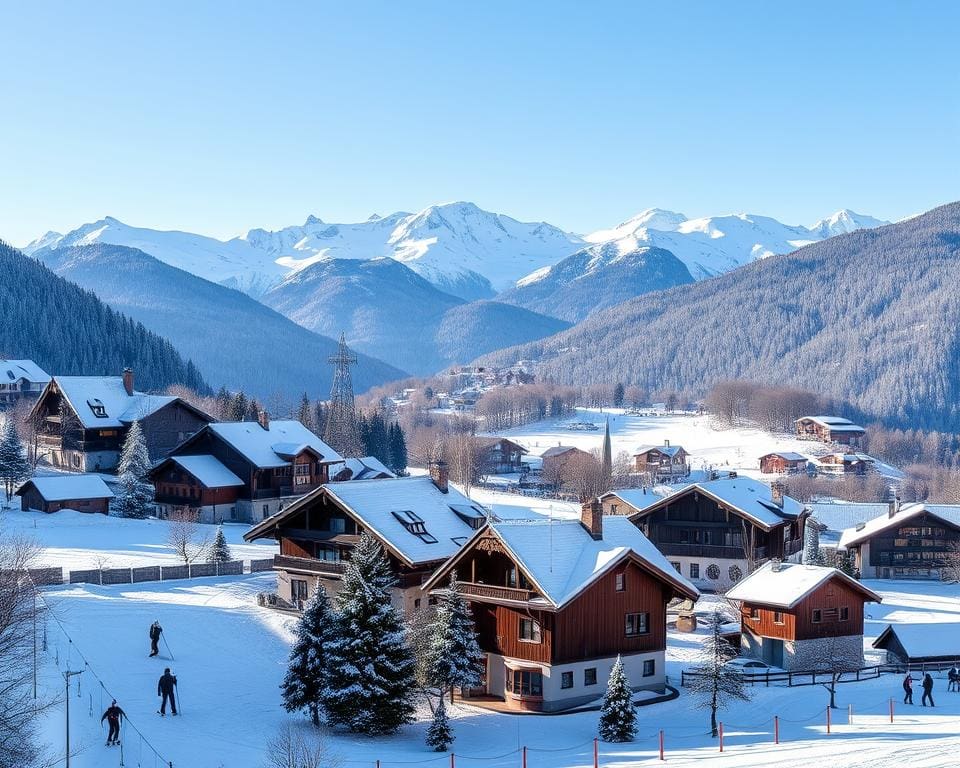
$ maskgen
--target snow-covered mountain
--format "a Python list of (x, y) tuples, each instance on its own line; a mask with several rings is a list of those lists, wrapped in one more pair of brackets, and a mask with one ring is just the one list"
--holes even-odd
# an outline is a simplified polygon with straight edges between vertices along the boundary
[(858, 214), (848, 209), (843, 209), (830, 216), (815, 223), (809, 230), (819, 235), (819, 239), (823, 239), (840, 234), (844, 234), (861, 229), (868, 229), (889, 224), (890, 222), (883, 221), (870, 216)]

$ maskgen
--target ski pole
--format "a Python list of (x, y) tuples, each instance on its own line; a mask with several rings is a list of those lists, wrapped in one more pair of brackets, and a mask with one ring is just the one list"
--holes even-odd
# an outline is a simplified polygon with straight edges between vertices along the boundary
[(171, 660), (175, 660), (171, 650), (164, 634), (161, 637), (169, 655)]

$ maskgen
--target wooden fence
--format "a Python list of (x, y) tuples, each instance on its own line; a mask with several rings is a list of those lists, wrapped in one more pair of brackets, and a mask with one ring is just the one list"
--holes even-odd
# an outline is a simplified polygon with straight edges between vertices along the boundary
[[(785, 683), (789, 687), (821, 685), (830, 683), (835, 672), (825, 670), (783, 671), (759, 670), (755, 671), (748, 669), (742, 671), (744, 682), (751, 685), (763, 685), (767, 686)], [(835, 682), (840, 683), (856, 682), (880, 678), (881, 671), (888, 671), (879, 665), (850, 670), (846, 670), (841, 673)], [(689, 680), (706, 677), (710, 674), (683, 670), (681, 674), (681, 686), (686, 687)]]
[(29, 573), (35, 584), (39, 586), (85, 583), (104, 585), (131, 584), (149, 582), (223, 576), (231, 576), (268, 571), (272, 569), (273, 558), (247, 561), (237, 560), (220, 563), (194, 563), (187, 565), (162, 565), (124, 568), (109, 568), (66, 571), (62, 568), (47, 568), (31, 569)]

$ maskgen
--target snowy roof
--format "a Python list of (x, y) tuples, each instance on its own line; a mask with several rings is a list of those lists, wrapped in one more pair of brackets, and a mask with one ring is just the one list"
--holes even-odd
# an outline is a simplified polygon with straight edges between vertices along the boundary
[(215, 457), (210, 455), (201, 455), (185, 456), (173, 456), (169, 459), (176, 463), (192, 475), (202, 484), (208, 488), (213, 488), (243, 486), (245, 483)]
[(89, 429), (101, 427), (121, 427), (148, 416), (179, 398), (173, 396), (151, 395), (136, 391), (128, 395), (121, 377), (56, 376), (53, 380), (72, 407), (84, 427)]
[(508, 443), (518, 449), (523, 454), (528, 453), (527, 449), (514, 441), (504, 437), (490, 437), (480, 436), (474, 438), (474, 441), (477, 446), (483, 448), (491, 447), (503, 443)]
[(30, 486), (35, 487), (42, 497), (47, 501), (62, 501), (86, 499), (112, 498), (114, 495), (100, 476), (93, 474), (65, 474), (61, 475), (37, 476), (27, 481), (16, 493), (22, 496)]
[(945, 657), (959, 659), (960, 655), (960, 623), (927, 622), (912, 624), (891, 624), (872, 642), (873, 648), (886, 648), (891, 635), (895, 635), (909, 658), (915, 659)]
[(342, 462), (343, 458), (301, 423), (295, 420), (271, 420), (266, 430), (257, 422), (222, 422), (209, 424), (208, 428), (242, 455), (251, 463), (260, 468), (282, 467), (289, 463), (289, 458), (301, 452), (308, 447), (317, 452), (324, 462)]
[(541, 454), (541, 458), (545, 458), (563, 454), (572, 450), (576, 450), (574, 446), (554, 446), (546, 450)]
[(862, 429), (844, 417), (826, 416), (822, 415), (820, 416), (804, 416), (795, 421), (804, 421), (808, 420), (829, 428), (836, 429), (842, 427), (854, 427)]
[(865, 587), (859, 582), (835, 568), (791, 563), (782, 563), (778, 565), (771, 561), (766, 563), (730, 589), (726, 594), (727, 599), (791, 609), (806, 597), (828, 581), (835, 579), (842, 581), (864, 594), (872, 602), (881, 602), (880, 596)]
[(805, 461), (807, 460), (805, 456), (795, 452), (783, 451), (785, 452), (774, 452), (766, 454), (760, 458), (766, 458), (772, 456), (776, 456), (788, 461)]
[(649, 505), (642, 512), (657, 506), (665, 505), (684, 495), (695, 492), (702, 493), (762, 527), (768, 529), (796, 519), (803, 513), (803, 504), (788, 496), (783, 496), (783, 507), (774, 503), (770, 486), (756, 480), (741, 476), (731, 478), (727, 477), (688, 485)]
[(806, 505), (811, 511), (811, 517), (831, 531), (841, 532), (848, 528), (852, 528), (875, 517), (887, 514), (888, 505), (884, 503), (854, 503), (832, 502), (811, 502)]
[(872, 463), (876, 460), (867, 454), (846, 452), (842, 453), (836, 452), (819, 457), (818, 461), (822, 463), (828, 458), (837, 459), (845, 463), (861, 462)]
[(673, 457), (685, 449), (680, 446), (654, 445), (652, 446), (639, 446), (633, 453), (634, 456), (646, 453), (653, 450), (656, 450), (665, 455), (671, 457)]
[(631, 489), (623, 489), (611, 491), (603, 495), (600, 499), (604, 500), (610, 497), (614, 497), (618, 498), (638, 511), (640, 511), (662, 500), (665, 495), (656, 493), (653, 489), (643, 488), (635, 488)]
[(350, 480), (354, 480), (373, 479), (372, 475), (385, 474), (391, 478), (397, 476), (375, 457), (369, 456), (361, 458), (347, 458), (342, 462), (331, 465), (330, 470), (330, 476), (333, 477), (345, 469), (350, 469), (352, 473)]
[[(595, 540), (579, 520), (549, 520), (543, 518), (494, 522), (489, 526), (550, 603), (558, 609), (572, 600), (592, 582), (631, 554), (657, 575), (674, 586), (678, 592), (694, 600), (699, 594), (698, 590), (673, 567), (666, 558), (625, 516), (604, 516), (603, 521), (603, 539)], [(438, 573), (430, 581), (439, 579)]]
[(889, 515), (889, 509), (887, 505), (882, 505), (884, 511), (877, 516), (863, 523), (847, 529), (842, 534), (839, 545), (845, 548), (862, 542), (889, 528), (900, 526), (912, 518), (925, 512), (930, 514), (953, 526), (960, 528), (960, 505), (951, 505), (916, 503), (903, 505), (893, 516)]
[(8, 384), (23, 379), (33, 383), (47, 384), (52, 378), (32, 360), (14, 360), (0, 359), (0, 384)]

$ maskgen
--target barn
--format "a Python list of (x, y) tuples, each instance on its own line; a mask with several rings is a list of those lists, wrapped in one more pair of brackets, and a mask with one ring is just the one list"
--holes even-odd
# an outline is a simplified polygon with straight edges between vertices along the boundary
[(50, 513), (65, 509), (71, 509), (83, 512), (109, 513), (109, 501), (114, 495), (99, 475), (89, 474), (65, 474), (35, 477), (23, 484), (16, 492), (21, 498), (21, 509), (26, 510), (33, 510)]

